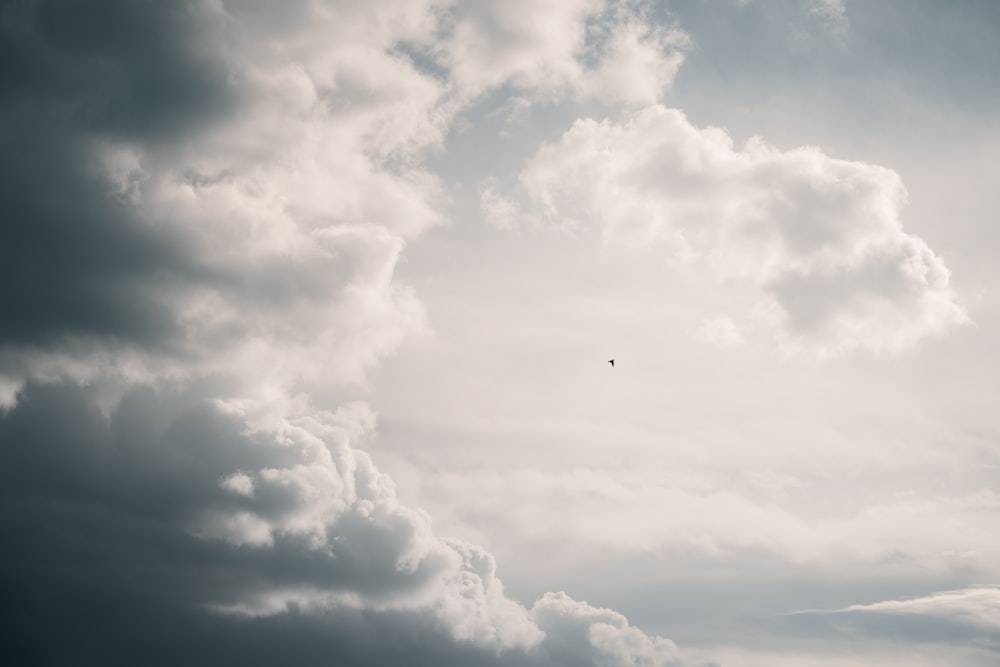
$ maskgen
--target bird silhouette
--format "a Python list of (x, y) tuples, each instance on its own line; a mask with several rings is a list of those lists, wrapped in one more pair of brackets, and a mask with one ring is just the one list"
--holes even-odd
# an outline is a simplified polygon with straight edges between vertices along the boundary
[(610, 363), (613, 368), (616, 360), (612, 359), (607, 362)]

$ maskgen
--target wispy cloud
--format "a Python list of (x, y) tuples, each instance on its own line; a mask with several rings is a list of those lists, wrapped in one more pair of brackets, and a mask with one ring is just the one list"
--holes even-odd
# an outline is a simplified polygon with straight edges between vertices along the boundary
[(829, 26), (831, 30), (838, 34), (844, 34), (849, 28), (849, 21), (844, 0), (812, 0), (809, 9), (810, 13), (819, 17)]
[[(894, 600), (888, 600), (867, 604), (853, 605), (825, 613), (842, 613), (863, 612), (888, 615), (940, 617), (994, 631), (1000, 632), (1000, 585), (989, 585), (941, 592), (922, 597)], [(819, 611), (799, 613), (824, 613)]]
[(815, 609), (796, 611), (786, 615), (794, 627), (809, 628), (823, 628), (824, 633), (847, 635), (870, 642), (889, 641), (903, 642), (920, 646), (962, 646), (979, 653), (979, 659), (969, 656), (970, 664), (990, 664), (1000, 652), (1000, 587), (993, 585), (981, 585), (934, 593), (919, 597), (894, 599), (827, 610)]

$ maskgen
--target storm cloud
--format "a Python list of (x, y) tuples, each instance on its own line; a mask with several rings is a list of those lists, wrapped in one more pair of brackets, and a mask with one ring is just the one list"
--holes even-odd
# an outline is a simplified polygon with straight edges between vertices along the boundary
[[(856, 349), (901, 350), (968, 320), (942, 258), (901, 225), (905, 191), (895, 171), (864, 162), (833, 159), (815, 147), (781, 151), (756, 138), (737, 150), (726, 131), (700, 128), (664, 102), (694, 44), (670, 12), (653, 2), (413, 2), (166, 0), (162, 2), (31, 0), (0, 5), (0, 550), (0, 634), (19, 664), (289, 664), (670, 667), (714, 663), (606, 607), (548, 587), (518, 599), (502, 583), (503, 566), (488, 549), (441, 530), (378, 466), (374, 370), (408, 340), (433, 333), (434, 316), (401, 269), (412, 246), (451, 224), (481, 242), (496, 229), (464, 220), (479, 193), (485, 214), (511, 237), (553, 228), (594, 230), (607, 245), (650, 246), (675, 261), (701, 263), (712, 280), (749, 285), (764, 297), (763, 324), (787, 348), (833, 357)], [(592, 532), (622, 548), (659, 548), (654, 538), (679, 526), (713, 549), (778, 544), (794, 557), (828, 545), (786, 509), (754, 513), (736, 494), (618, 485), (581, 465), (493, 480), (493, 488), (466, 474), (449, 502), (487, 517), (501, 505), (551, 487), (561, 499), (581, 497), (572, 523), (553, 512), (533, 525), (573, 550), (573, 530)], [(737, 349), (752, 333), (746, 323), (720, 316), (701, 331), (706, 339)], [(449, 163), (449, 153), (478, 122), (480, 135), (504, 127), (466, 166)], [(805, 13), (847, 29), (844, 3), (813, 2)], [(636, 505), (673, 508), (670, 520), (621, 517)], [(458, 358), (467, 397), (499, 376), (471, 376)], [(430, 395), (437, 377), (421, 373), (407, 379), (415, 391)], [(466, 191), (442, 174), (489, 174)], [(700, 539), (705, 527), (732, 531), (731, 540)], [(759, 483), (780, 489), (799, 482), (775, 474)], [(503, 133), (523, 131), (502, 161)], [(968, 506), (995, 508), (995, 495), (980, 494)], [(442, 471), (444, 446), (423, 452)], [(695, 497), (709, 497), (712, 512), (697, 512)], [(871, 521), (882, 533), (896, 515)], [(478, 442), (447, 444), (474, 454)], [(498, 173), (506, 162), (518, 164), (515, 175)], [(611, 377), (630, 377), (627, 361)], [(604, 442), (608, 460), (623, 456)], [(884, 613), (874, 605), (849, 612)]]
[[(527, 608), (505, 595), (493, 557), (476, 545), (435, 536), (429, 516), (396, 500), (393, 484), (358, 447), (375, 427), (368, 406), (338, 399), (364, 382), (367, 368), (425, 322), (413, 291), (393, 278), (405, 242), (443, 220), (441, 184), (420, 165), (424, 151), (438, 144), (458, 104), (517, 76), (520, 66), (444, 83), (399, 50), (422, 53), (441, 30), (457, 55), (431, 54), (452, 70), (469, 59), (458, 42), (474, 19), (448, 19), (417, 3), (300, 3), (282, 7), (206, 2), (5, 3), (0, 18), (4, 86), (0, 97), (0, 179), (5, 205), (0, 271), (0, 370), (4, 392), (0, 420), (0, 511), (3, 533), (4, 637), (23, 663), (126, 664), (134, 663), (383, 664), (677, 664), (676, 647), (630, 627), (622, 615), (554, 594)], [(575, 11), (558, 57), (576, 64), (585, 20), (601, 7)]]
[(435, 538), (428, 515), (399, 504), (389, 481), (354, 444), (372, 427), (371, 415), (359, 404), (281, 424), (275, 433), (247, 432), (245, 421), (191, 394), (137, 388), (126, 394), (110, 417), (103, 414), (87, 389), (31, 386), (0, 424), (0, 517), (6, 537), (1, 587), (5, 592), (4, 633), (22, 661), (127, 664), (132, 662), (209, 664), (220, 659), (267, 665), (277, 659), (294, 664), (380, 664), (405, 658), (411, 664), (433, 664), (439, 660), (488, 665), (550, 665), (680, 664), (678, 650), (669, 640), (648, 637), (619, 614), (556, 594), (545, 595), (528, 610), (505, 596), (492, 556), (472, 544)]

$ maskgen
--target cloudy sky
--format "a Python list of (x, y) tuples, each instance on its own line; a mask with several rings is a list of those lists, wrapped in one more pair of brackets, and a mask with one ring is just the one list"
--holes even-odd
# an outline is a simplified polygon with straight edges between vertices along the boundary
[(1000, 276), (995, 187), (1000, 175), (1000, 5), (988, 0), (372, 0), (194, 0), (171, 2), (16, 0), (0, 3), (0, 633), (19, 664), (457, 665), (507, 667), (992, 667), (1000, 661), (1000, 355)]

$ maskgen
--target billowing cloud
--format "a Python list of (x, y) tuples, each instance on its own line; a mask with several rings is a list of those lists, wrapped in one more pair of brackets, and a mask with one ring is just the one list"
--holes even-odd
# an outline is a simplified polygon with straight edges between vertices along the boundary
[[(110, 0), (99, 5), (40, 1), (10, 5), (0, 17), (5, 88), (0, 99), (0, 179), (5, 207), (0, 265), (0, 513), (3, 529), (4, 620), (22, 662), (325, 664), (348, 655), (353, 663), (553, 665), (674, 665), (678, 659), (674, 644), (631, 628), (622, 616), (561, 595), (546, 596), (529, 609), (505, 594), (493, 556), (474, 545), (436, 535), (427, 514), (398, 502), (392, 483), (359, 448), (375, 425), (366, 405), (343, 400), (373, 364), (425, 321), (415, 293), (393, 277), (406, 242), (445, 219), (443, 186), (423, 164), (425, 152), (439, 145), (459, 104), (496, 85), (567, 88), (571, 95), (597, 95), (634, 64), (644, 97), (658, 94), (677, 70), (676, 38), (595, 3), (536, 5), (308, 2), (273, 7), (264, 3), (192, 2), (142, 6)], [(582, 65), (588, 22), (603, 16), (614, 24), (602, 33), (607, 52)], [(443, 33), (444, 52), (427, 50)], [(421, 56), (447, 67), (444, 78)]]
[[(533, 158), (522, 179), (524, 203), (484, 190), (485, 200), (501, 223), (515, 225), (526, 209), (539, 220), (596, 221), (609, 239), (664, 243), (676, 256), (702, 259), (723, 278), (750, 282), (771, 298), (788, 345), (833, 351), (851, 347), (896, 348), (962, 320), (940, 259), (898, 225), (903, 189), (889, 170), (831, 159), (813, 148), (783, 153), (757, 142), (738, 152), (722, 132), (695, 128), (659, 105), (682, 61), (688, 38), (645, 3), (326, 1), (281, 3), (196, 0), (138, 5), (124, 0), (85, 3), (32, 0), (0, 8), (0, 230), (0, 575), (4, 636), (17, 663), (163, 664), (554, 665), (667, 667), (683, 663), (675, 643), (632, 626), (622, 614), (551, 592), (528, 605), (506, 593), (493, 555), (474, 544), (440, 535), (427, 513), (400, 501), (392, 482), (363, 450), (375, 432), (375, 412), (357, 399), (372, 367), (427, 321), (419, 296), (395, 275), (408, 243), (448, 219), (449, 191), (429, 166), (463, 112), (492, 95), (647, 109), (625, 124), (583, 122)], [(703, 332), (717, 343), (736, 342), (745, 328), (721, 316)], [(729, 496), (715, 498), (715, 520), (726, 530), (742, 520)], [(755, 546), (763, 540), (752, 521), (743, 521), (732, 542)], [(599, 497), (612, 530), (631, 530)]]
[(656, 105), (640, 111), (623, 122), (579, 120), (558, 141), (541, 147), (519, 176), (519, 201), (487, 188), (483, 206), (499, 224), (508, 226), (518, 211), (522, 220), (551, 224), (597, 227), (606, 241), (653, 247), (679, 261), (697, 260), (707, 265), (719, 280), (744, 282), (758, 287), (772, 313), (766, 316), (788, 348), (827, 356), (857, 347), (877, 351), (901, 349), (968, 319), (949, 284), (949, 270), (923, 240), (903, 230), (901, 214), (907, 195), (896, 172), (874, 165), (831, 158), (812, 146), (783, 152), (754, 137), (740, 151), (723, 129), (694, 127), (681, 112)]
[(630, 9), (616, 8), (612, 14), (613, 19), (594, 28), (600, 38), (595, 41), (593, 60), (597, 63), (578, 83), (578, 93), (581, 97), (616, 101), (626, 106), (640, 106), (659, 102), (672, 84), (684, 59), (684, 50), (689, 44), (689, 37), (677, 27), (666, 28), (650, 20), (648, 7), (640, 5)]
[[(410, 292), (390, 279), (405, 239), (442, 219), (436, 204), (439, 187), (432, 176), (413, 165), (414, 152), (440, 138), (435, 110), (441, 86), (388, 49), (418, 31), (418, 18), (404, 14), (344, 16), (345, 8), (305, 5), (288, 8), (275, 27), (259, 8), (199, 3), (140, 12), (127, 3), (108, 3), (98, 20), (94, 9), (28, 3), (8, 9), (4, 27), (14, 68), (39, 68), (13, 76), (2, 112), (5, 125), (3, 171), (8, 204), (8, 243), (3, 244), (0, 367), (10, 382), (25, 378), (90, 380), (115, 374), (127, 381), (211, 373), (242, 375), (267, 368), (270, 385), (313, 380), (319, 371), (343, 381), (357, 381), (366, 367), (422, 321), (422, 311)], [(271, 47), (260, 46), (266, 27)]]
[[(10, 240), (1, 251), (0, 306), (8, 315), (0, 326), (0, 370), (9, 385), (29, 377), (86, 381), (112, 373), (130, 381), (267, 365), (272, 383), (319, 382), (318, 369), (337, 368), (336, 377), (357, 382), (366, 368), (423, 322), (420, 303), (391, 277), (405, 240), (442, 221), (443, 187), (419, 162), (424, 150), (439, 143), (460, 98), (505, 83), (585, 95), (655, 101), (680, 64), (680, 32), (646, 26), (639, 9), (608, 9), (599, 3), (516, 6), (505, 3), (463, 3), (436, 13), (430, 4), (396, 3), (360, 8), (348, 3), (295, 4), (276, 14), (260, 5), (201, 3), (159, 7), (150, 15), (111, 1), (98, 22), (91, 10), (31, 2), (8, 9), (3, 27), (13, 69), (2, 117), (5, 127), (2, 173), (7, 188)], [(443, 31), (449, 34), (438, 57), (448, 69), (445, 81), (424, 70), (399, 50), (403, 44), (419, 52)]]
[[(377, 664), (381, 651), (343, 633), (355, 623), (393, 645), (411, 647), (417, 665), (439, 654), (466, 656), (462, 664), (531, 665), (679, 665), (681, 656), (672, 642), (633, 629), (622, 615), (558, 594), (547, 594), (528, 609), (506, 596), (492, 555), (471, 544), (435, 536), (428, 515), (399, 503), (392, 483), (357, 446), (370, 435), (374, 419), (362, 403), (282, 419), (266, 430), (247, 429), (248, 415), (203, 400), (197, 391), (130, 390), (109, 417), (101, 412), (92, 389), (32, 385), (0, 424), (0, 514), (7, 536), (4, 554), (5, 626), (24, 629), (15, 646), (23, 655), (125, 664), (130, 653), (105, 653), (123, 630), (134, 635), (134, 650), (163, 645), (162, 664), (185, 658), (206, 665), (215, 651), (232, 658), (259, 632), (266, 632), (301, 664), (327, 664), (331, 649), (359, 655), (358, 664)], [(44, 643), (36, 620), (44, 613), (76, 628), (63, 643)], [(314, 634), (328, 623), (328, 638), (318, 644)], [(219, 641), (204, 636), (198, 626), (222, 633)], [(251, 664), (269, 664), (266, 653), (248, 658)], [(312, 645), (295, 645), (308, 636)]]
[(554, 1), (540, 2), (503, 2), (457, 3), (448, 10), (448, 18), (444, 25), (446, 36), (433, 55), (448, 71), (456, 92), (461, 97), (471, 97), (502, 85), (508, 85), (516, 91), (530, 92), (550, 102), (562, 98), (598, 99), (631, 105), (657, 103), (672, 83), (683, 60), (683, 50), (688, 44), (688, 37), (678, 28), (660, 26), (650, 20), (648, 3), (620, 3), (592, 0)]

